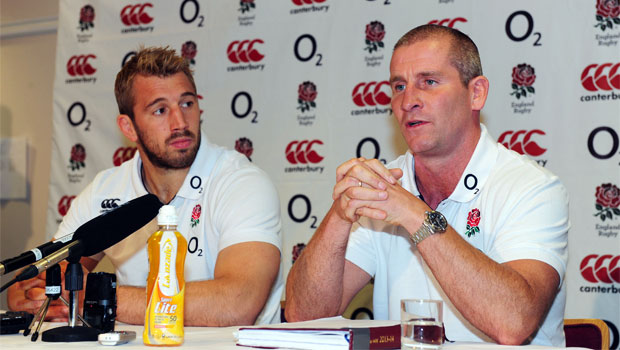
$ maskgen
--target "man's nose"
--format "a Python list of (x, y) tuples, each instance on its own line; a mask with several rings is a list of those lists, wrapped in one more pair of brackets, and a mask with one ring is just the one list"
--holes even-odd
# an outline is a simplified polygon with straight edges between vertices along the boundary
[(418, 108), (422, 108), (423, 104), (422, 105), (421, 97), (419, 91), (413, 87), (407, 86), (404, 92), (400, 108), (406, 111), (411, 111)]
[(170, 117), (170, 128), (173, 130), (182, 130), (187, 129), (188, 125), (185, 114), (183, 113), (179, 107), (172, 109)]

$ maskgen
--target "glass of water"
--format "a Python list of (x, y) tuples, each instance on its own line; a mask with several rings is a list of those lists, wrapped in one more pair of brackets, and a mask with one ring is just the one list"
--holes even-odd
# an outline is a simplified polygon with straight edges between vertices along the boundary
[(443, 304), (441, 300), (417, 299), (401, 299), (401, 349), (440, 349), (443, 342), (444, 337), (443, 318), (442, 314)]

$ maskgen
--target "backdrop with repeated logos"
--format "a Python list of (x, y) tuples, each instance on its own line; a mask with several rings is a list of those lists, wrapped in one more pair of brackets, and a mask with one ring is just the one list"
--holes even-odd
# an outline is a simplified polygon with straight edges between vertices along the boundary
[[(169, 45), (189, 60), (195, 73), (204, 130), (210, 141), (242, 152), (271, 176), (279, 190), (283, 222), (283, 261), (285, 274), (330, 207), (336, 166), (355, 156), (375, 157), (388, 162), (407, 150), (394, 121), (390, 107), (389, 66), (393, 44), (409, 29), (428, 22), (453, 27), (470, 35), (479, 47), (485, 73), (492, 86), (482, 117), (492, 136), (507, 147), (528, 156), (560, 176), (571, 195), (570, 215), (567, 317), (595, 317), (610, 321), (613, 342), (617, 345), (620, 320), (620, 170), (620, 21), (618, 0), (527, 1), (461, 0), (279, 0), (189, 0), (77, 1), (61, 0), (54, 91), (54, 134), (47, 229), (51, 236), (75, 197), (100, 170), (121, 164), (137, 150), (117, 131), (113, 84), (117, 71), (140, 45)], [(102, 202), (102, 211), (115, 207), (115, 201)]]

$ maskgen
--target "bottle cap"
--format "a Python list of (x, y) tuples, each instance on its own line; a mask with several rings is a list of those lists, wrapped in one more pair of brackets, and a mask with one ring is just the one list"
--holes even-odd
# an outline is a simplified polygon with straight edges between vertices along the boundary
[(159, 210), (158, 217), (157, 217), (159, 226), (160, 225), (177, 225), (178, 223), (178, 218), (177, 216), (175, 207), (171, 205), (163, 205)]

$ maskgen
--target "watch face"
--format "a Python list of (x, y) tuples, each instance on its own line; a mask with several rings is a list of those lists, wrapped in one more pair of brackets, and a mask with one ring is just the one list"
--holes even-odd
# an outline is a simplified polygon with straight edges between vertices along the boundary
[(429, 211), (428, 218), (430, 223), (436, 231), (438, 231), (442, 232), (446, 230), (447, 226), (447, 222), (444, 216), (440, 213), (435, 211), (431, 211), (430, 213)]

